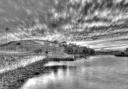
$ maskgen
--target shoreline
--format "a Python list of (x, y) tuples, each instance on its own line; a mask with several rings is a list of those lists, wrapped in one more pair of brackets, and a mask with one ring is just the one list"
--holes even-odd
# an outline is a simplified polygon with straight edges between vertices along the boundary
[[(47, 58), (44, 59), (40, 60), (30, 64), (23, 67), (20, 67), (16, 69), (7, 71), (0, 74), (0, 89), (17, 89), (21, 87), (25, 82), (26, 80), (35, 76), (37, 76), (41, 74), (46, 73), (50, 70), (51, 70), (51, 69), (51, 68), (47, 67), (46, 67), (43, 65), (51, 61), (59, 61), (57, 62), (62, 61), (76, 61), (72, 59), (67, 60), (69, 59), (66, 58), (62, 60), (61, 58), (58, 59), (54, 58), (51, 60)], [(56, 69), (59, 67), (62, 68), (66, 68), (66, 66), (64, 65), (60, 66), (54, 66), (54, 68), (52, 68), (52, 69)]]
[(43, 65), (48, 62), (44, 60), (40, 60), (42, 61), (38, 61), (34, 63), (27, 65), (28, 66), (18, 68), (14, 70), (10, 70), (1, 74), (0, 75), (0, 89), (16, 89), (20, 88), (25, 81), (29, 78), (31, 78), (36, 75), (38, 75), (42, 73), (43, 73), (44, 69), (44, 66)]
[[(71, 62), (78, 60), (72, 57), (60, 58), (46, 58), (46, 57), (42, 59), (35, 62), (29, 64), (25, 66), (20, 67), (13, 70), (6, 71), (2, 73), (0, 73), (0, 89), (17, 89), (21, 88), (24, 83), (30, 78), (35, 77), (33, 76), (38, 76), (44, 73), (48, 73), (51, 70), (55, 71), (56, 69), (61, 68), (66, 69), (68, 66), (65, 65), (53, 66), (52, 67), (44, 66), (46, 63), (54, 61), (56, 62), (65, 61), (73, 61)], [(94, 56), (102, 56), (100, 55), (91, 55)], [(106, 56), (108, 56), (107, 54)]]

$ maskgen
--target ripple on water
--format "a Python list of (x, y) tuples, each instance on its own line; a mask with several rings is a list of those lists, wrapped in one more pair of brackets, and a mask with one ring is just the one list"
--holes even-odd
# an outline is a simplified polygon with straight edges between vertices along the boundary
[[(72, 63), (77, 66), (75, 67), (77, 68), (67, 68), (66, 70), (60, 69), (58, 69), (56, 73), (52, 71), (50, 73), (41, 75), (42, 76), (35, 77), (28, 80), (21, 89), (128, 89), (128, 67), (127, 62), (128, 62), (127, 58), (119, 58), (111, 56), (100, 56), (96, 57), (92, 57), (92, 59), (90, 60), (81, 60), (73, 62), (69, 62)], [(89, 65), (91, 66), (86, 66), (86, 62), (91, 64)]]

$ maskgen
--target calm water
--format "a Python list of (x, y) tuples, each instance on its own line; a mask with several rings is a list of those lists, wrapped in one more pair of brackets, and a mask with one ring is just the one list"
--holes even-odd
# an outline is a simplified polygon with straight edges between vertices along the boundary
[[(60, 68), (58, 68), (56, 72), (54, 71), (50, 71), (49, 73), (41, 75), (42, 76), (35, 77), (28, 80), (21, 89), (128, 89), (128, 58), (119, 58), (112, 56), (98, 56), (94, 57), (91, 57), (87, 59), (83, 59), (73, 62), (58, 62), (60, 63), (55, 62), (51, 62), (45, 65), (46, 66), (51, 66), (51, 67), (56, 65), (60, 66), (62, 65), (66, 65), (67, 67), (66, 69)], [(68, 67), (71, 66), (73, 67)]]

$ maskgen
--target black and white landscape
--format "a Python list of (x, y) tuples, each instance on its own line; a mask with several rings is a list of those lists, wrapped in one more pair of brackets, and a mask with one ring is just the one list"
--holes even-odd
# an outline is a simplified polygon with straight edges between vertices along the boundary
[(128, 89), (128, 25), (128, 0), (0, 0), (0, 89)]

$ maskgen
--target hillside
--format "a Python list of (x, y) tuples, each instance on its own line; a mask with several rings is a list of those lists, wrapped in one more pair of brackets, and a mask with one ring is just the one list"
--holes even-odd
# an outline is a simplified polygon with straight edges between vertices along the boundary
[(23, 51), (21, 52), (31, 51), (41, 47), (42, 45), (31, 40), (23, 40), (21, 41), (12, 41), (5, 44), (0, 45), (0, 49), (3, 50), (10, 51), (8, 50), (13, 51), (20, 51), (18, 52)]

